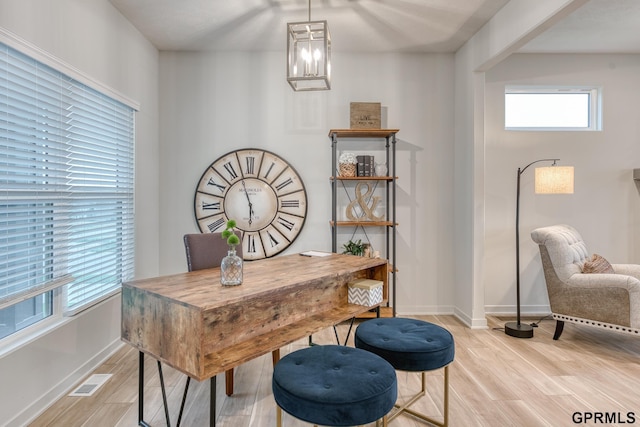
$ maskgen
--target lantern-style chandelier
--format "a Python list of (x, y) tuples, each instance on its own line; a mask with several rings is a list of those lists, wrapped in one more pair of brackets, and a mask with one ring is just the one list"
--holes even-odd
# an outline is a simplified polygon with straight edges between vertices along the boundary
[(287, 81), (295, 91), (330, 90), (330, 84), (331, 62), (330, 63), (331, 42), (327, 21), (311, 21), (311, 0), (309, 0), (308, 22), (287, 23)]

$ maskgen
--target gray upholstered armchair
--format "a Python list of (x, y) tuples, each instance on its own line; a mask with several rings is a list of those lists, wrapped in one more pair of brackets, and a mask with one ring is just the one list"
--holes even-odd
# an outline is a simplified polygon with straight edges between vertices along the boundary
[(632, 264), (611, 264), (596, 255), (603, 267), (595, 269), (606, 273), (588, 273), (582, 272), (593, 268), (594, 261), (579, 233), (569, 225), (556, 225), (533, 230), (531, 235), (539, 247), (552, 315), (557, 322), (553, 339), (557, 340), (562, 333), (565, 321), (611, 329), (640, 335), (640, 265)]

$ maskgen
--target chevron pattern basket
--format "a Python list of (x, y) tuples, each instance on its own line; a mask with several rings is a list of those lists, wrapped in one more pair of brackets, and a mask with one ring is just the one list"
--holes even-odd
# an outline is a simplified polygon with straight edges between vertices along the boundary
[(383, 294), (383, 283), (382, 281), (367, 279), (360, 279), (353, 282), (349, 283), (348, 294), (348, 303), (366, 306), (372, 306), (382, 302)]

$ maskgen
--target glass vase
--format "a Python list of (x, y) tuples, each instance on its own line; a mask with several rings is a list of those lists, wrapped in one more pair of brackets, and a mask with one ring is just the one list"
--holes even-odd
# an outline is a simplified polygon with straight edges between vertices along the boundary
[(243, 274), (243, 262), (242, 258), (236, 255), (235, 247), (228, 251), (228, 255), (223, 258), (221, 264), (221, 284), (224, 286), (234, 286), (242, 284)]
[(386, 176), (387, 174), (387, 167), (386, 163), (375, 163), (375, 168), (374, 168), (376, 176)]

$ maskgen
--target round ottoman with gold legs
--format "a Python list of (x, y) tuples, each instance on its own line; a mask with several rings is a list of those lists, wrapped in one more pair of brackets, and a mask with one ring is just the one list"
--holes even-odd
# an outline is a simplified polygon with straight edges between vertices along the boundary
[[(455, 349), (453, 337), (450, 332), (443, 328), (434, 324), (420, 320), (403, 318), (379, 318), (363, 322), (357, 328), (355, 334), (355, 346), (378, 355), (390, 363), (396, 370), (421, 372), (421, 390), (402, 405), (396, 404), (397, 409), (388, 418), (390, 422), (400, 414), (405, 412), (437, 426), (448, 427), (449, 385), (449, 365), (454, 359)], [(425, 372), (434, 370), (444, 368), (444, 396), (443, 421), (437, 421), (409, 408), (413, 404), (426, 393)]]
[(384, 427), (387, 422), (386, 415), (392, 409), (397, 398), (397, 382), (395, 370), (386, 360), (372, 353), (355, 348), (333, 345), (319, 345), (302, 349), (289, 354), (281, 359), (274, 368), (272, 383), (273, 394), (277, 405), (277, 427), (282, 425), (282, 410), (296, 418), (313, 424), (327, 426), (356, 426), (382, 420)]

